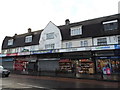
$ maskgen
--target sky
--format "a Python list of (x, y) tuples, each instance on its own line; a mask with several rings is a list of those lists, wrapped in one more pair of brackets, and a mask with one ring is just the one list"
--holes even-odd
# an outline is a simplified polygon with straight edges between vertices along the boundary
[[(7, 36), (14, 36), (15, 33), (20, 34), (26, 33), (29, 27), (30, 28), (34, 31), (40, 30), (45, 28), (47, 24), (51, 21), (56, 25), (58, 26), (60, 25), (64, 25), (66, 19), (69, 19), (71, 23), (78, 22), (90, 19), (116, 14), (118, 13), (118, 3), (120, 0), (0, 0), (0, 47), (2, 46), (2, 42), (6, 35)], [(1, 53), (1, 49), (0, 51)]]

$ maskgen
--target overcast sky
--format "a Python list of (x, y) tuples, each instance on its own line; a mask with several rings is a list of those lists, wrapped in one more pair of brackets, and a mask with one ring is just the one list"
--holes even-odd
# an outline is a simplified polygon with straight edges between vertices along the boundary
[(44, 29), (47, 24), (51, 21), (58, 26), (59, 25), (64, 25), (65, 23), (65, 19), (69, 19), (71, 23), (76, 22), (82, 21), (84, 20), (91, 19), (99, 17), (111, 15), (119, 13), (118, 12), (118, 3), (120, 0), (0, 0), (0, 48), (2, 44), (2, 40), (3, 40), (5, 36), (12, 36), (16, 33), (19, 34), (26, 33), (28, 28), (31, 28), (33, 32), (34, 31)]

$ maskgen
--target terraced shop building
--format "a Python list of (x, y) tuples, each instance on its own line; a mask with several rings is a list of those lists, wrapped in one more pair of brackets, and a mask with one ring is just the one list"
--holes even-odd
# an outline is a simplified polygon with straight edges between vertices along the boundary
[(110, 74), (119, 73), (120, 73), (120, 14), (114, 14), (116, 15), (112, 15), (93, 19), (79, 22), (71, 23), (70, 23), (69, 19), (65, 19), (65, 25), (57, 26), (53, 23), (50, 21), (44, 29), (36, 31), (33, 31), (29, 28), (27, 33), (22, 34), (18, 35), (16, 34), (13, 36), (6, 36), (3, 41), (2, 48), (2, 54), (3, 54), (7, 55), (2, 59), (3, 63), (3, 66), (12, 70), (23, 71), (30, 71), (28, 70), (37, 71), (53, 71), (53, 73), (56, 69), (60, 71), (73, 73), (71, 72), (74, 72), (80, 74), (95, 74), (100, 73), (100, 72), (104, 66), (110, 67), (109, 68)]

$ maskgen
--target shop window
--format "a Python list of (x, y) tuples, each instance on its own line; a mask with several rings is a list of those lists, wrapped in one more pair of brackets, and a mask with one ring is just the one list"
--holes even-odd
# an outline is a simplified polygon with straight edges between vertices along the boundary
[(113, 20), (111, 21), (103, 22), (105, 32), (106, 31), (114, 30), (118, 29), (118, 20)]
[(99, 38), (101, 39), (97, 39), (97, 45), (107, 45), (107, 39), (105, 38)]
[(32, 42), (32, 35), (28, 36), (26, 36), (25, 39), (25, 43), (28, 43)]
[(80, 59), (77, 64), (77, 68), (76, 66), (77, 70), (77, 73), (84, 74), (94, 74), (94, 64), (92, 60), (90, 59)]
[(13, 45), (13, 39), (9, 39), (11, 40), (8, 40), (8, 46)]
[(60, 60), (59, 63), (59, 68), (61, 72), (72, 72), (72, 62), (68, 59), (62, 59), (64, 60)]
[[(97, 72), (100, 73), (103, 69), (104, 68), (109, 68), (110, 70), (111, 75), (113, 73), (120, 73), (120, 61), (116, 59), (117, 60), (113, 59), (99, 59), (96, 61), (97, 65)], [(107, 74), (107, 71), (104, 71), (104, 74)]]

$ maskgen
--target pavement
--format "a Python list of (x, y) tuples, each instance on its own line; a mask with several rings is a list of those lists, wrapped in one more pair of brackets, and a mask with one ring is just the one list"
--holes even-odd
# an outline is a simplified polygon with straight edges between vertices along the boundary
[(103, 81), (116, 82), (120, 82), (120, 74), (103, 75), (97, 74), (92, 75), (88, 74), (90, 75), (86, 74), (79, 74), (75, 73), (77, 74), (73, 73), (62, 73), (48, 72), (37, 72), (33, 71), (29, 72), (23, 71), (19, 72), (21, 71), (13, 71), (10, 73), (17, 74), (27, 75), (38, 76), (44, 76), (59, 77), (63, 77), (72, 78), (85, 79), (89, 79)]

